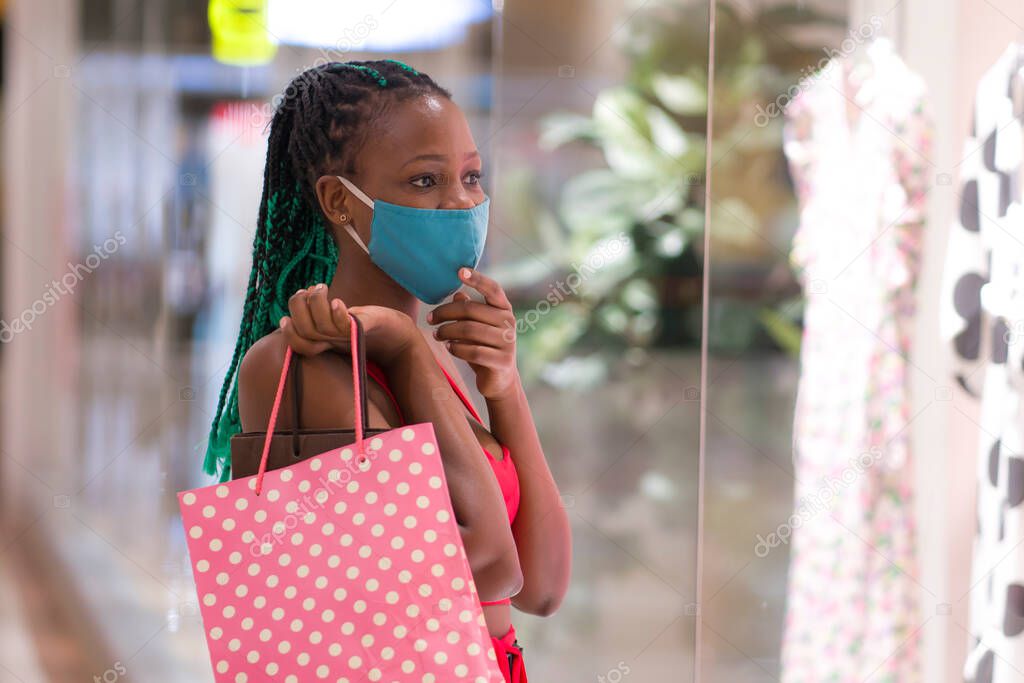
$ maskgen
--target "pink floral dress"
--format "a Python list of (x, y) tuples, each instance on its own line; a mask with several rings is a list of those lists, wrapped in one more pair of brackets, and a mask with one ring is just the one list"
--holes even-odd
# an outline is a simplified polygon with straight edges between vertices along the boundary
[(801, 215), (790, 258), (807, 295), (793, 441), (796, 510), (791, 518), (791, 560), (781, 661), (783, 683), (909, 683), (918, 681), (918, 592), (909, 419), (908, 359), (915, 308), (914, 295), (923, 235), (931, 134), (923, 81), (905, 66), (886, 39), (879, 39), (853, 56), (836, 61), (807, 80), (786, 111), (784, 148), (796, 186)]

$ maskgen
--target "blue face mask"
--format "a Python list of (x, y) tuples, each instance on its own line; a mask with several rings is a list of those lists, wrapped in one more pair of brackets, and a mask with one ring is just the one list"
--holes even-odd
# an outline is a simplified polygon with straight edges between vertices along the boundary
[(458, 276), (458, 269), (463, 266), (476, 268), (483, 251), (488, 225), (489, 197), (472, 209), (427, 209), (394, 204), (381, 200), (372, 200), (347, 179), (337, 175), (349, 190), (373, 210), (369, 247), (365, 246), (350, 222), (343, 226), (356, 243), (369, 255), (370, 260), (412, 295), (428, 304), (439, 303), (460, 288), (463, 283)]

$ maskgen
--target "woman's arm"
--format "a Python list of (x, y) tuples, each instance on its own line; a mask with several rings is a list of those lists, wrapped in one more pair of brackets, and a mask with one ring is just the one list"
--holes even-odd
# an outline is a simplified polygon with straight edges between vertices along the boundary
[(491, 433), (510, 449), (519, 478), (521, 494), (519, 509), (512, 526), (524, 579), (522, 590), (512, 600), (512, 604), (521, 611), (546, 617), (557, 610), (568, 588), (571, 571), (572, 541), (568, 519), (558, 488), (547, 463), (521, 382), (517, 381), (507, 396), (487, 398)]
[(445, 340), (451, 354), (466, 361), (475, 372), (477, 388), (486, 400), (492, 434), (509, 449), (519, 476), (521, 494), (519, 510), (512, 527), (524, 579), (522, 590), (511, 600), (518, 610), (548, 616), (558, 608), (567, 590), (571, 568), (571, 532), (566, 513), (539, 440), (515, 361), (515, 319), (510, 302), (497, 282), (473, 269), (462, 269), (461, 280), (484, 296), (484, 302), (475, 301), (462, 292), (455, 293), (451, 302), (435, 308), (428, 317), (429, 323), (438, 324), (436, 339)]
[[(291, 315), (283, 320), (282, 329), (258, 341), (243, 359), (239, 373), (239, 408), (244, 430), (264, 429), (283, 361), (286, 345), (303, 354), (303, 425), (312, 428), (344, 428), (354, 423), (351, 367), (346, 358), (337, 358), (333, 352), (347, 353), (350, 335), (348, 317), (350, 310), (363, 324), (367, 355), (380, 363), (408, 423), (433, 422), (455, 516), (481, 601), (501, 599), (517, 592), (523, 581), (513, 537), (497, 483), (486, 460), (480, 456), (479, 443), (461, 411), (461, 405), (451, 401), (433, 399), (452, 391), (414, 322), (406, 315), (389, 307), (369, 306), (333, 308), (327, 304), (326, 288), (297, 292), (289, 303)], [(371, 426), (389, 423), (372, 403), (368, 406)]]
[(440, 450), (456, 518), (459, 523), (480, 599), (486, 601), (498, 600), (518, 593), (523, 583), (523, 575), (499, 485), (487, 461), (480, 453), (480, 445), (463, 412), (461, 403), (445, 399), (452, 391), (425, 340), (418, 333), (407, 353), (385, 370), (391, 387), (408, 423), (432, 422)]

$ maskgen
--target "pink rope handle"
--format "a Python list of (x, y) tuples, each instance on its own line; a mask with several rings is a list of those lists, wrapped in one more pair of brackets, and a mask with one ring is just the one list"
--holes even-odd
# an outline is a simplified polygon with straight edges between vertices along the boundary
[(356, 435), (355, 446), (359, 456), (358, 463), (365, 462), (362, 405), (362, 397), (360, 392), (359, 371), (360, 366), (359, 361), (359, 324), (355, 316), (350, 314), (351, 344), (351, 363), (353, 371), (353, 384), (355, 411), (355, 431)]
[(286, 349), (284, 360), (266, 432), (262, 454), (256, 481), (255, 490), (256, 495), (260, 495), (272, 439), (284, 390), (285, 383), (293, 351), (289, 345)]
[[(293, 352), (289, 345), (286, 349), (282, 368), (267, 428), (255, 486), (255, 495), (260, 495), (269, 455), (271, 443), (278, 416), (280, 406), (283, 397), (285, 384)], [(355, 431), (356, 435), (355, 444), (359, 457), (358, 463), (365, 462), (365, 456), (363, 443), (364, 435), (362, 424), (361, 395), (359, 385), (359, 365), (358, 338), (359, 324), (354, 316), (349, 313), (351, 334), (351, 355), (353, 371), (353, 381), (355, 404)]]

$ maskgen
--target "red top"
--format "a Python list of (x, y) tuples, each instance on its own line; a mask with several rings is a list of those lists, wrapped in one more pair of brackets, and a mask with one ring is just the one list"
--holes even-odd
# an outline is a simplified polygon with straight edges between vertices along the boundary
[[(520, 490), (517, 472), (507, 447), (502, 445), (503, 457), (501, 461), (496, 460), (487, 449), (483, 449), (498, 481), (509, 517), (510, 523), (514, 521), (518, 510), (520, 499)], [(401, 409), (395, 397), (388, 386), (386, 378), (379, 366), (372, 361), (366, 360), (367, 373), (382, 386), (394, 405), (400, 419), (405, 424)], [(438, 361), (439, 366), (455, 392), (476, 420), (482, 424), (481, 418), (467, 398)], [(494, 601), (481, 601), (481, 605), (507, 604), (511, 603), (510, 597)]]

